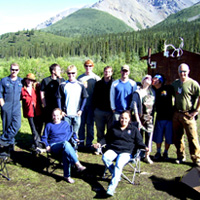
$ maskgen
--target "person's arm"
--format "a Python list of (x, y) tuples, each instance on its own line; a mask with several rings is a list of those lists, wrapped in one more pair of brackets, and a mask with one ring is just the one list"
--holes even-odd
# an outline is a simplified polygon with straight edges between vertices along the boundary
[(62, 109), (61, 104), (61, 97), (62, 99), (61, 95), (61, 91), (60, 93), (61, 88), (60, 84), (59, 86), (55, 95), (56, 95), (57, 103), (58, 108)]
[(3, 92), (2, 79), (0, 82), (0, 106), (2, 107), (5, 103), (3, 97)]
[(81, 97), (80, 108), (77, 113), (78, 116), (81, 116), (87, 101), (88, 95), (87, 91), (83, 84), (81, 84), (82, 90)]
[(143, 139), (141, 134), (138, 129), (135, 128), (131, 130), (134, 131), (135, 131), (135, 142), (137, 147), (141, 149), (145, 149), (148, 150), (146, 146), (143, 142)]
[(78, 116), (81, 116), (82, 113), (86, 104), (87, 100), (87, 98), (84, 98), (81, 103), (81, 105), (80, 109), (77, 113)]
[(135, 118), (138, 123), (138, 125), (139, 131), (140, 129), (142, 126), (142, 124), (140, 118), (140, 114), (142, 113), (139, 113), (139, 109), (141, 106), (141, 102), (138, 92), (134, 92), (132, 96), (132, 102), (130, 108), (133, 110)]
[(3, 98), (0, 98), (0, 105), (2, 108), (5, 103)]
[(200, 110), (200, 96), (199, 96), (197, 101), (197, 105), (195, 110), (194, 111), (190, 113), (190, 115), (193, 119), (197, 114), (198, 116), (198, 114)]
[(110, 102), (112, 111), (115, 112), (116, 107), (115, 106), (115, 88), (113, 83), (112, 83), (110, 91)]
[(45, 144), (47, 149), (48, 146), (50, 146), (48, 142), (48, 137), (50, 130), (49, 131), (49, 127), (48, 123), (45, 127), (43, 134), (41, 137), (41, 142), (42, 140)]
[(42, 102), (43, 107), (46, 107), (45, 94), (45, 92), (44, 91), (40, 91), (41, 102)]

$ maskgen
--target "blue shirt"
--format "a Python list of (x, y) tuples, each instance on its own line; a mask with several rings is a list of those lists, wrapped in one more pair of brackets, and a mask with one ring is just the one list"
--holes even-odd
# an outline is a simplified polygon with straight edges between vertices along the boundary
[(111, 106), (112, 110), (115, 110), (119, 112), (130, 109), (130, 105), (132, 100), (132, 93), (137, 89), (137, 85), (136, 82), (130, 79), (128, 81), (124, 82), (120, 79), (119, 79), (115, 81), (114, 81), (111, 86), (110, 96)]
[(41, 138), (42, 141), (45, 142), (46, 146), (50, 146), (52, 144), (60, 142), (69, 141), (69, 139), (73, 136), (76, 140), (76, 134), (72, 132), (72, 128), (71, 127), (67, 121), (62, 121), (58, 124), (50, 123), (49, 122), (46, 126), (44, 130), (43, 136)]

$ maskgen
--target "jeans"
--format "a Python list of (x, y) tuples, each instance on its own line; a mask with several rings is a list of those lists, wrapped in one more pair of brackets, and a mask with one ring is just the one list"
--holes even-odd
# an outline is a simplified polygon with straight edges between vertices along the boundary
[(3, 133), (0, 137), (0, 139), (1, 139), (9, 144), (14, 144), (15, 142), (15, 137), (19, 130), (21, 126), (21, 105), (15, 104), (14, 110), (13, 108), (13, 104), (12, 106), (10, 102), (9, 103), (5, 103), (3, 107), (1, 109), (1, 113), (3, 128)]
[(81, 122), (81, 117), (77, 116), (72, 116), (74, 117), (70, 116), (65, 116), (64, 119), (66, 121), (72, 126), (73, 130), (77, 135), (79, 130)]
[(94, 138), (94, 114), (93, 110), (91, 106), (85, 106), (83, 113), (82, 111), (81, 119), (81, 123), (78, 135), (79, 135), (79, 140), (85, 140), (85, 124), (87, 127), (87, 133), (86, 142), (86, 146), (90, 147), (92, 144), (92, 142)]
[(97, 142), (99, 142), (103, 137), (104, 139), (105, 133), (105, 129), (107, 125), (107, 130), (109, 130), (111, 128), (113, 119), (113, 115), (112, 111), (104, 111), (97, 108), (96, 108), (94, 112), (94, 116), (96, 124), (97, 132)]
[(71, 145), (68, 141), (64, 141), (64, 142), (55, 143), (51, 144), (51, 152), (54, 154), (58, 154), (58, 155), (62, 153), (63, 167), (64, 173), (64, 177), (70, 177), (71, 171), (71, 164), (74, 165), (77, 161), (78, 163), (78, 159), (75, 151)]
[[(122, 153), (118, 154), (112, 150), (110, 149), (105, 152), (102, 158), (103, 161), (106, 166), (109, 170), (112, 175), (112, 178), (110, 183), (108, 187), (108, 190), (112, 191), (114, 193), (115, 190), (117, 186), (121, 176), (123, 168), (129, 161), (132, 157), (133, 156), (129, 153)], [(116, 158), (116, 163), (114, 167), (113, 162)]]

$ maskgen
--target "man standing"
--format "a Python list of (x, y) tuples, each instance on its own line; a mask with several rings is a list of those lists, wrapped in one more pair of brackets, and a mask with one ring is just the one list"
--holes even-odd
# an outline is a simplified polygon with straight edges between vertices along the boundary
[(112, 110), (110, 106), (110, 91), (111, 85), (113, 81), (112, 76), (113, 72), (112, 67), (108, 66), (107, 65), (104, 69), (104, 77), (95, 84), (93, 99), (94, 105), (94, 116), (96, 124), (97, 130), (97, 142), (99, 142), (104, 138), (105, 134), (105, 127), (109, 130), (112, 124), (113, 119), (113, 115)]
[(188, 140), (189, 144), (190, 155), (192, 160), (194, 164), (200, 165), (200, 145), (199, 147), (197, 128), (195, 118), (197, 116), (200, 109), (200, 88), (198, 83), (194, 80), (189, 77), (190, 70), (188, 64), (182, 63), (178, 68), (178, 72), (180, 79), (175, 80), (172, 84), (174, 88), (175, 94), (175, 107), (176, 109), (173, 118), (174, 141), (177, 151), (177, 163), (180, 164), (186, 160), (185, 150), (184, 137), (184, 128), (187, 135)]
[(42, 104), (44, 108), (44, 111), (45, 123), (51, 122), (52, 120), (52, 112), (55, 108), (59, 107), (57, 105), (57, 102), (56, 93), (60, 84), (60, 83), (65, 81), (64, 78), (61, 77), (61, 69), (59, 65), (55, 63), (54, 62), (49, 68), (51, 75), (51, 76), (44, 78), (41, 83), (41, 90), (40, 92)]
[(22, 85), (22, 78), (18, 77), (19, 69), (19, 65), (15, 63), (12, 63), (10, 67), (10, 72), (11, 72), (10, 76), (3, 78), (0, 82), (0, 98), (1, 114), (3, 126), (3, 133), (0, 137), (0, 144), (3, 146), (13, 145), (15, 143), (15, 139), (14, 138), (20, 128), (21, 124), (21, 110), (20, 97)]
[(165, 85), (165, 80), (163, 76), (159, 74), (158, 74), (153, 77), (152, 81), (152, 85), (153, 85), (155, 89), (156, 95), (155, 107), (157, 115), (156, 116), (156, 121), (153, 136), (153, 140), (156, 144), (157, 148), (157, 152), (154, 157), (154, 160), (160, 160), (161, 158), (161, 146), (163, 141), (163, 137), (165, 137), (165, 149), (163, 154), (163, 158), (164, 160), (168, 160), (168, 151), (170, 146), (173, 142), (173, 131), (172, 127), (173, 107), (173, 97), (174, 91), (172, 86), (170, 85)]
[(68, 80), (64, 82), (62, 82), (59, 86), (57, 94), (57, 98), (58, 106), (63, 112), (64, 119), (73, 127), (73, 131), (77, 134), (80, 126), (81, 121), (81, 117), (88, 95), (86, 90), (83, 84), (76, 80), (77, 72), (77, 67), (73, 65), (69, 65), (67, 69)]
[(113, 82), (111, 86), (110, 96), (111, 108), (114, 114), (114, 121), (118, 121), (119, 119), (120, 114), (125, 110), (130, 110), (130, 105), (132, 100), (132, 96), (133, 92), (137, 89), (137, 85), (136, 82), (130, 79), (129, 80), (130, 69), (128, 65), (123, 65), (121, 68), (121, 78)]
[[(87, 125), (87, 131), (86, 146), (89, 150), (91, 148), (92, 142), (94, 138), (94, 114), (92, 102), (93, 102), (93, 93), (95, 84), (99, 79), (100, 81), (100, 77), (96, 75), (96, 74), (92, 72), (94, 67), (94, 64), (92, 60), (87, 60), (84, 64), (85, 69), (85, 73), (79, 76), (78, 79), (79, 81), (83, 83), (87, 91), (89, 96), (88, 96), (84, 110), (81, 117), (81, 125), (79, 131), (79, 140), (85, 140), (85, 125)], [(84, 147), (84, 143), (83, 142), (79, 144), (81, 148)]]

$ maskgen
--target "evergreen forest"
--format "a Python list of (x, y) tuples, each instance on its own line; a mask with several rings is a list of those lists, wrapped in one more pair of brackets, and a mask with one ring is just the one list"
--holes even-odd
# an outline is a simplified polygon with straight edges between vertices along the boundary
[(183, 49), (196, 53), (200, 52), (200, 19), (190, 22), (178, 22), (163, 26), (157, 26), (145, 30), (122, 33), (114, 34), (107, 34), (99, 36), (89, 36), (73, 38), (69, 38), (39, 31), (33, 30), (20, 31), (15, 33), (8, 33), (0, 36), (0, 58), (17, 57), (37, 58), (47, 56), (61, 57), (86, 56), (88, 57), (93, 56), (98, 56), (102, 62), (107, 62), (113, 56), (120, 56), (121, 53), (125, 53), (126, 59), (126, 63), (130, 63), (133, 55), (137, 54), (139, 57), (147, 55), (148, 48), (151, 47), (153, 53), (159, 52), (163, 50), (164, 41), (167, 40), (167, 43), (170, 43), (178, 47), (180, 42), (179, 37), (184, 38), (184, 45)]

